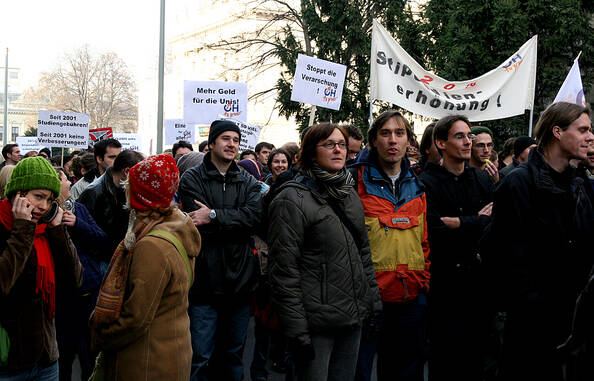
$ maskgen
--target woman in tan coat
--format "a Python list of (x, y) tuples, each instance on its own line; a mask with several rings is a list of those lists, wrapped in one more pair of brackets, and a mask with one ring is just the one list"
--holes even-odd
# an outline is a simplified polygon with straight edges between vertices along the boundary
[(173, 158), (167, 155), (150, 156), (130, 169), (127, 190), (129, 205), (132, 211), (127, 235), (114, 254), (100, 293), (94, 313), (91, 319), (95, 344), (102, 352), (107, 380), (172, 380), (187, 381), (190, 376), (192, 354), (188, 313), (188, 292), (193, 280), (194, 260), (200, 249), (200, 236), (191, 219), (170, 203), (179, 183), (179, 174)]

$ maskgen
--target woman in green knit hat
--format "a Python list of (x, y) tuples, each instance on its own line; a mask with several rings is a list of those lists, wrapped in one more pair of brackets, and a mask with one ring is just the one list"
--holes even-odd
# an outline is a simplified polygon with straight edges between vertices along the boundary
[(59, 196), (61, 184), (56, 172), (48, 161), (41, 157), (32, 157), (21, 160), (15, 167), (5, 189), (6, 198), (0, 202), (0, 381), (8, 379), (58, 381), (58, 354), (54, 324), (56, 284), (58, 288), (79, 287), (82, 279), (82, 268), (75, 249), (62, 222), (63, 210), (59, 208), (52, 208), (53, 201)]

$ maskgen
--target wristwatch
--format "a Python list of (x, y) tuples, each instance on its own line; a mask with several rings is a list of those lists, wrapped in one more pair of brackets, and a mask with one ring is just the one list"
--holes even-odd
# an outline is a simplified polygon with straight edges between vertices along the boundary
[(212, 221), (213, 220), (216, 218), (216, 211), (213, 209), (211, 209), (209, 213), (209, 217)]

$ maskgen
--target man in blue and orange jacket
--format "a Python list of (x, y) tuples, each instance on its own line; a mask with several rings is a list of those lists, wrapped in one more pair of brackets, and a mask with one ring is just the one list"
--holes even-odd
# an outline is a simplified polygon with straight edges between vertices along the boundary
[(375, 337), (367, 332), (361, 344), (356, 380), (370, 380), (374, 354), (377, 350), (377, 381), (402, 379), (423, 381), (424, 353), (424, 319), (427, 306), (426, 294), (429, 288), (429, 249), (426, 219), (427, 204), (423, 185), (410, 168), (410, 163), (405, 155), (409, 137), (413, 131), (408, 121), (397, 111), (389, 110), (379, 116), (368, 131), (369, 147), (363, 150), (349, 168), (356, 181), (356, 188), (364, 207), (366, 223), (374, 268), (383, 304), (383, 315)]

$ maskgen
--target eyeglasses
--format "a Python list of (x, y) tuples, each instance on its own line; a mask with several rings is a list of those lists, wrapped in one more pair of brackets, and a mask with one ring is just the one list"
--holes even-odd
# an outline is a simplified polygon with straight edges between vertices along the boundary
[(467, 135), (461, 132), (453, 135), (453, 138), (457, 140), (462, 140), (467, 139), (471, 141), (475, 139), (476, 139), (476, 135), (472, 134), (467, 134)]
[(324, 148), (328, 150), (333, 150), (337, 145), (340, 150), (345, 150), (347, 146), (346, 144), (347, 143), (343, 141), (337, 142), (331, 141), (327, 141), (327, 142), (317, 145)]
[(483, 149), (487, 148), (491, 149), (495, 146), (494, 145), (493, 143), (477, 143), (473, 145), (475, 146), (479, 149)]

